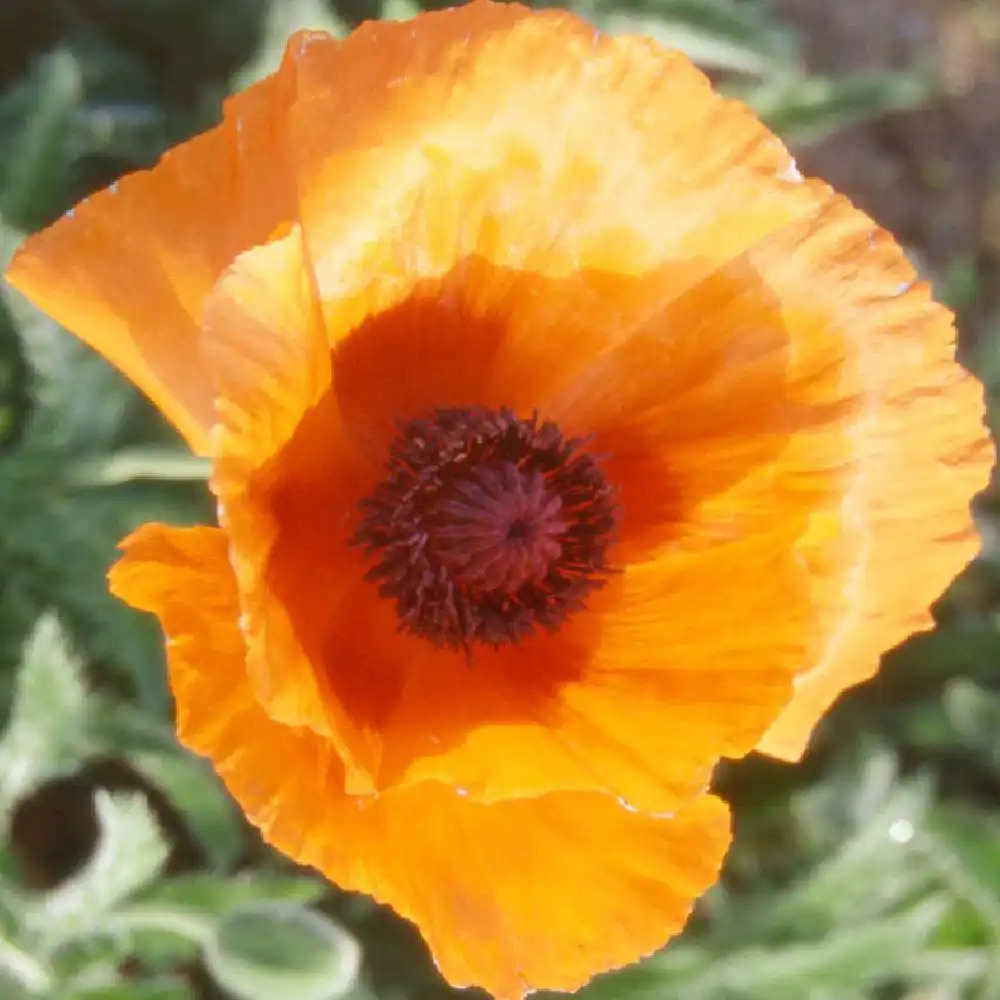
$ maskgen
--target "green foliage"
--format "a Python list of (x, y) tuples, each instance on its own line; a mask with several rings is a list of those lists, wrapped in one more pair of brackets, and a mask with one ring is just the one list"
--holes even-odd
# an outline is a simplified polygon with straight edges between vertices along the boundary
[(361, 952), (355, 939), (326, 919), (313, 912), (285, 904), (257, 902), (230, 910), (217, 924), (205, 950), (206, 964), (211, 973), (238, 1000), (256, 1000), (281, 995), (292, 979), (299, 1000), (326, 1000), (346, 994), (354, 987), (360, 970)]
[(13, 807), (25, 794), (63, 769), (75, 766), (86, 747), (86, 726), (87, 702), (81, 667), (71, 654), (55, 619), (48, 615), (38, 621), (24, 651), (21, 668), (17, 674), (10, 716), (0, 747), (0, 825), (6, 826)]
[(142, 701), (153, 708), (165, 706), (165, 689), (159, 667), (155, 629), (110, 598), (102, 581), (118, 541), (144, 520), (163, 520), (182, 523), (206, 519), (212, 510), (203, 493), (204, 468), (172, 444), (165, 444), (165, 433), (138, 402), (135, 392), (100, 359), (11, 292), (8, 306), (21, 338), (18, 345), (32, 371), (30, 406), (17, 447), (4, 453), (0, 462), (0, 562), (6, 569), (0, 581), (0, 653), (9, 663), (34, 620), (48, 608), (54, 608), (90, 653), (127, 678)]
[(735, 3), (730, 0), (640, 0), (627, 4), (609, 3), (605, 0), (593, 0), (592, 15), (603, 27), (614, 33), (633, 33), (647, 35), (667, 46), (687, 52), (694, 60), (707, 69), (761, 77), (799, 69), (796, 46), (790, 34), (759, 3)]
[[(5, 1000), (324, 1000), (432, 1000), (451, 996), (410, 927), (370, 901), (337, 892), (310, 874), (294, 872), (259, 843), (206, 763), (178, 748), (169, 718), (161, 640), (153, 623), (112, 600), (103, 582), (118, 540), (143, 521), (210, 522), (215, 514), (203, 483), (206, 472), (130, 385), (10, 289), (0, 285), (0, 716), (8, 719), (0, 741), (0, 999)], [(1000, 995), (1000, 640), (996, 554), (990, 554), (941, 602), (941, 627), (893, 652), (880, 679), (846, 698), (820, 730), (813, 755), (796, 769), (754, 762), (720, 770), (718, 785), (734, 805), (738, 835), (723, 884), (705, 898), (685, 935), (645, 963), (598, 979), (584, 993), (592, 1000), (981, 1000)], [(407, 20), (421, 8), (412, 0), (261, 0), (11, 0), (0, 4), (0, 265), (22, 238), (119, 174), (153, 163), (174, 142), (214, 123), (226, 94), (276, 67), (289, 32), (310, 27), (341, 35), (366, 16)], [(765, 0), (579, 0), (571, 5), (610, 32), (641, 32), (689, 52), (728, 93), (748, 102), (788, 140), (803, 148), (846, 127), (931, 102), (936, 88), (922, 59), (893, 71), (819, 76), (805, 64), (801, 39)], [(961, 311), (975, 311), (990, 295), (975, 254), (962, 254), (943, 267), (944, 294)], [(1000, 383), (996, 337), (983, 337), (971, 352), (993, 391)]]
[(933, 82), (923, 70), (915, 68), (907, 71), (859, 74), (840, 79), (781, 73), (752, 85), (734, 88), (734, 93), (750, 103), (766, 122), (787, 140), (797, 143), (814, 142), (848, 126), (888, 112), (909, 110), (925, 103), (933, 96)]
[[(154, 767), (147, 752), (136, 755), (130, 741), (107, 743), (108, 729), (94, 717), (117, 710), (114, 705), (92, 706), (81, 668), (55, 618), (47, 615), (34, 629), (18, 669), (12, 711), (0, 748), (0, 802), (4, 821), (0, 848), (0, 973), (1, 996), (62, 1000), (67, 997), (135, 999), (196, 997), (192, 969), (201, 968), (240, 1000), (270, 1000), (277, 995), (332, 1000), (354, 990), (359, 980), (361, 950), (354, 937), (312, 906), (322, 902), (327, 890), (318, 880), (261, 869), (236, 874), (235, 826), (227, 803), (201, 766), (175, 745), (161, 753)], [(45, 889), (28, 885), (20, 871), (34, 848), (18, 819), (18, 809), (43, 792), (50, 778), (80, 771), (90, 759), (112, 753), (138, 757), (152, 780), (143, 788), (124, 790), (94, 789), (95, 837), (84, 862), (66, 878)], [(176, 816), (201, 819), (191, 827), (205, 849), (204, 869), (192, 874), (171, 874), (172, 843), (162, 807), (154, 808), (155, 796), (163, 794)], [(224, 823), (210, 818), (221, 810), (228, 818)]]
[(47, 199), (51, 192), (66, 186), (68, 168), (71, 161), (70, 143), (81, 96), (81, 76), (79, 62), (69, 51), (59, 50), (40, 60), (33, 74), (5, 97), (0, 107), (0, 117), (13, 121), (11, 144), (0, 165), (0, 210), (11, 222), (23, 228), (33, 227), (44, 221)]

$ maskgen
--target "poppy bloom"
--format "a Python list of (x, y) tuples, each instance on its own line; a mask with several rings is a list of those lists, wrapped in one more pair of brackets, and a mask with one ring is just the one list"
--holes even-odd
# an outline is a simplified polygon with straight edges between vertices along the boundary
[(653, 950), (681, 928), (692, 902), (715, 878), (730, 837), (726, 808), (706, 791), (715, 763), (756, 749), (793, 760), (837, 693), (874, 673), (880, 653), (929, 621), (927, 607), (977, 549), (968, 506), (992, 465), (979, 388), (955, 363), (951, 316), (931, 300), (891, 237), (821, 183), (802, 181), (786, 149), (743, 106), (720, 98), (686, 58), (638, 37), (606, 38), (571, 14), (480, 2), (401, 23), (366, 24), (342, 42), (308, 31), (292, 38), (279, 71), (229, 101), (222, 124), (91, 199), (27, 242), (10, 267), (9, 281), (134, 380), (211, 464), (219, 527), (143, 526), (127, 540), (110, 585), (128, 603), (158, 615), (165, 631), (180, 739), (213, 762), (246, 813), (275, 846), (345, 887), (372, 893), (418, 925), (446, 977), (511, 999), (537, 987), (568, 989)]

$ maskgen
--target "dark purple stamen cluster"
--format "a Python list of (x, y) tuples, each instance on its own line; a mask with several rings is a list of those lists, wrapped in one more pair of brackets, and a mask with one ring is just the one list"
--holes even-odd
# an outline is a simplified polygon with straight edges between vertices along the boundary
[(507, 409), (445, 408), (403, 425), (390, 450), (385, 477), (361, 504), (362, 522), (355, 538), (376, 561), (366, 577), (377, 584), (380, 595), (395, 601), (401, 626), (439, 646), (469, 649), (476, 643), (495, 646), (520, 640), (540, 627), (555, 631), (609, 575), (608, 555), (618, 519), (612, 490), (593, 457), (582, 449), (582, 441), (565, 439), (555, 423), (519, 418)]

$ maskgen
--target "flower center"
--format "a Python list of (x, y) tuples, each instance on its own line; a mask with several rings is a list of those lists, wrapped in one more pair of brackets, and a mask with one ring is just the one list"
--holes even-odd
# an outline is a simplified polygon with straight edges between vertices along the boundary
[(554, 423), (518, 418), (507, 409), (438, 409), (431, 416), (404, 424), (391, 447), (385, 477), (360, 505), (362, 520), (354, 541), (366, 548), (374, 563), (366, 578), (376, 583), (382, 596), (395, 601), (401, 627), (438, 645), (469, 650), (475, 642), (493, 646), (520, 640), (540, 628), (556, 630), (609, 576), (608, 551), (612, 543), (618, 514), (612, 490), (592, 456), (582, 450), (580, 440), (566, 439)]
[(436, 502), (428, 521), (434, 525), (431, 541), (437, 561), (446, 567), (456, 582), (485, 591), (503, 589), (514, 591), (529, 580), (543, 581), (551, 565), (563, 553), (559, 537), (565, 533), (566, 524), (559, 516), (562, 505), (560, 497), (545, 486), (545, 477), (537, 470), (524, 471), (511, 461), (498, 460), (473, 468)]

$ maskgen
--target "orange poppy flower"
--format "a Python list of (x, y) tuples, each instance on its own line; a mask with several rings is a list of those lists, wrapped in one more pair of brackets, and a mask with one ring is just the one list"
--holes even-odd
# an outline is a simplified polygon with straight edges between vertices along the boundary
[(720, 98), (686, 58), (638, 37), (606, 38), (571, 14), (479, 2), (459, 9), (362, 27), (342, 42), (314, 32), (293, 36), (279, 71), (228, 102), (223, 123), (92, 199), (26, 243), (10, 267), (9, 281), (132, 378), (211, 463), (221, 526), (181, 529), (147, 524), (127, 540), (110, 585), (128, 603), (159, 615), (165, 631), (180, 739), (213, 762), (249, 817), (277, 847), (346, 887), (372, 893), (418, 924), (445, 976), (511, 999), (537, 987), (567, 989), (653, 950), (681, 927), (692, 902), (714, 879), (729, 839), (726, 808), (705, 792), (715, 763), (756, 749), (793, 759), (837, 693), (874, 673), (880, 653), (929, 621), (927, 606), (977, 549), (968, 506), (992, 465), (979, 388), (954, 362), (951, 316), (933, 302), (890, 237), (821, 183), (802, 181), (786, 149), (743, 106)]

